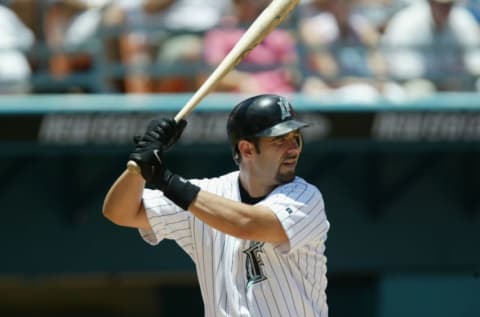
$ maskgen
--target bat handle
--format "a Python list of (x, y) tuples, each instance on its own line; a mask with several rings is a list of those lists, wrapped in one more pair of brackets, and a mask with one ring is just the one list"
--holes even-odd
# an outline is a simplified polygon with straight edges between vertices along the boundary
[(141, 170), (137, 163), (135, 161), (131, 160), (130, 159), (127, 163), (127, 170), (132, 173), (135, 174), (139, 175), (141, 174)]

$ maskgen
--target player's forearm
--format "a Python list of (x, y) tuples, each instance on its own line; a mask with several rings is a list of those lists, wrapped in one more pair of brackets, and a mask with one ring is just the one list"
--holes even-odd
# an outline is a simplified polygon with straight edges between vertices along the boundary
[(148, 228), (148, 222), (142, 206), (142, 195), (145, 184), (144, 180), (140, 175), (125, 171), (114, 183), (106, 195), (103, 206), (103, 213), (106, 218), (118, 225), (140, 228)]
[(246, 240), (254, 240), (275, 243), (279, 243), (289, 241), (280, 222), (273, 212), (267, 208), (262, 206), (253, 206), (230, 200), (210, 193), (205, 191), (200, 191), (197, 196), (194, 202), (190, 205), (189, 210), (197, 217), (212, 227), (227, 234)]

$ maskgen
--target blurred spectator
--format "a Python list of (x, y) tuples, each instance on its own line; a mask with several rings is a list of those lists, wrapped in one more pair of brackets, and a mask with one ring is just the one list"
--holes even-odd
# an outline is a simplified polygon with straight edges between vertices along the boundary
[(127, 30), (120, 38), (120, 58), (123, 63), (128, 66), (128, 73), (125, 82), (125, 92), (172, 92), (191, 91), (195, 89), (197, 83), (191, 74), (182, 74), (163, 76), (157, 80), (152, 79), (152, 73), (155, 69), (152, 65), (157, 65), (160, 71), (162, 67), (177, 65), (179, 69), (182, 64), (197, 62), (201, 60), (202, 33), (216, 25), (227, 8), (228, 0), (118, 0), (118, 4), (122, 9), (124, 17), (123, 24)]
[(437, 90), (469, 90), (474, 89), (474, 79), (480, 75), (480, 39), (479, 26), (470, 12), (454, 0), (426, 0), (413, 3), (393, 16), (385, 31), (383, 41), (388, 59), (389, 73), (396, 79), (406, 82), (419, 79), (431, 81)]
[(407, 5), (411, 2), (417, 0), (354, 0), (352, 5), (357, 13), (365, 17), (376, 30), (381, 34), (383, 34), (385, 28), (394, 13)]
[(44, 21), (44, 29), (45, 41), (48, 47), (51, 51), (49, 61), (49, 71), (56, 77), (63, 77), (73, 72), (78, 71), (88, 70), (91, 66), (93, 54), (86, 50), (89, 40), (95, 37), (102, 20), (103, 10), (114, 0), (49, 0), (46, 5), (46, 11)]
[(466, 6), (472, 13), (477, 21), (478, 22), (480, 22), (480, 0), (468, 0), (466, 4)]
[[(297, 61), (296, 42), (290, 31), (278, 27), (270, 33), (263, 41), (250, 52), (236, 68), (226, 75), (217, 87), (217, 91), (226, 91), (255, 93), (259, 92), (278, 93), (288, 93), (296, 90), (295, 73), (288, 67)], [(232, 14), (225, 17), (221, 24), (206, 33), (204, 43), (204, 55), (206, 63), (214, 68), (220, 63), (238, 41), (249, 26), (269, 3), (269, 0), (232, 0)]]
[(385, 62), (379, 50), (378, 45), (381, 35), (377, 27), (363, 15), (354, 10), (352, 2), (347, 0), (311, 0), (310, 2), (302, 3), (299, 12), (299, 24), (298, 29), (301, 41), (305, 48), (306, 60), (308, 64), (305, 68), (305, 73), (312, 75), (306, 77), (301, 91), (311, 93), (338, 88), (348, 85), (355, 84), (356, 88), (359, 83), (363, 87), (374, 84), (376, 80), (384, 79), (386, 69)]
[(39, 42), (43, 41), (43, 29), (42, 24), (43, 12), (44, 4), (45, 0), (40, 1), (36, 0), (0, 0), (0, 3), (4, 4), (12, 10), (18, 17), (33, 33), (35, 38), (35, 42)]
[(31, 89), (30, 85), (31, 67), (27, 58), (24, 52), (31, 48), (35, 40), (33, 33), (18, 17), (14, 12), (4, 5), (0, 5), (0, 94), (9, 94), (28, 93)]

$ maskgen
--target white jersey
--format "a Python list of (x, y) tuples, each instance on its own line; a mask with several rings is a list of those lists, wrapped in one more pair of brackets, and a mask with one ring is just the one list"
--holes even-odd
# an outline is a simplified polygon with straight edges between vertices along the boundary
[[(277, 244), (243, 240), (223, 233), (209, 226), (188, 212), (183, 210), (164, 197), (160, 191), (146, 189), (143, 198), (145, 207), (152, 231), (140, 231), (144, 240), (153, 245), (158, 244), (163, 238), (175, 240), (194, 261), (204, 304), (206, 317), (266, 316), (285, 317), (312, 316), (328, 317), (328, 309), (325, 290), (327, 285), (326, 270), (325, 243), (329, 226), (324, 209), (324, 204), (322, 196), (318, 189), (298, 176), (292, 182), (279, 186), (259, 203), (270, 208), (276, 215), (282, 224), (289, 239), (289, 243)], [(215, 178), (190, 181), (206, 191), (240, 202), (238, 179), (240, 173), (237, 171)]]

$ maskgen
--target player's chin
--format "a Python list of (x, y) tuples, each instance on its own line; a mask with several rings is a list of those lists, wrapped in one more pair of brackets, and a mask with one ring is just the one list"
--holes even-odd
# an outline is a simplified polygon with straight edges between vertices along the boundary
[(293, 168), (294, 169), (290, 169), (287, 171), (283, 171), (278, 173), (277, 176), (277, 181), (281, 184), (287, 183), (292, 181), (295, 177), (295, 169)]

